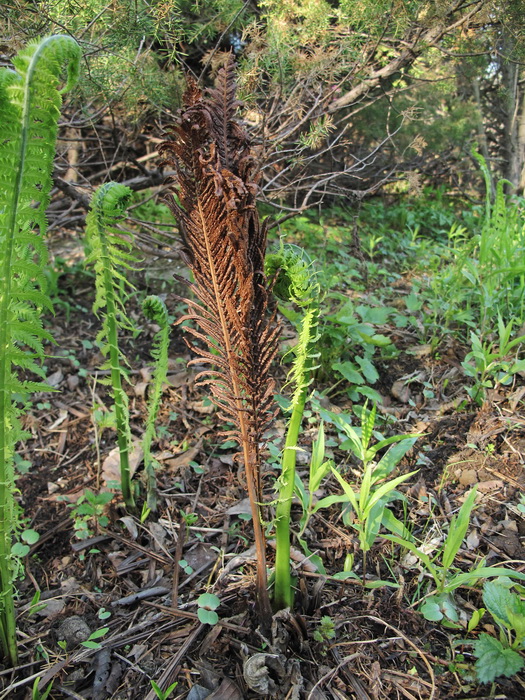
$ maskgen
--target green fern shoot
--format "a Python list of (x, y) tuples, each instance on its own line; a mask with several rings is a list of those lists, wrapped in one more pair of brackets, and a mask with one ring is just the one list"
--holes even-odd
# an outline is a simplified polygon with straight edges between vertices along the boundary
[(157, 508), (157, 498), (155, 469), (158, 463), (151, 457), (151, 444), (155, 434), (155, 424), (160, 405), (162, 394), (162, 387), (166, 379), (168, 368), (168, 356), (170, 327), (168, 313), (165, 303), (157, 296), (151, 295), (144, 300), (142, 307), (145, 316), (159, 326), (159, 330), (155, 335), (151, 352), (152, 356), (155, 361), (154, 377), (153, 386), (150, 394), (147, 421), (143, 439), (144, 464), (147, 482), (147, 505), (154, 512)]
[[(13, 456), (16, 443), (25, 436), (18, 421), (26, 396), (34, 391), (42, 391), (42, 383), (20, 379), (18, 370), (29, 371), (44, 379), (44, 372), (39, 363), (44, 357), (43, 341), (52, 338), (42, 327), (41, 308), (51, 309), (51, 303), (46, 293), (43, 269), (48, 257), (43, 235), (46, 230), (46, 213), (52, 183), (51, 174), (54, 160), (58, 120), (63, 93), (74, 85), (78, 76), (81, 53), (79, 46), (73, 39), (63, 36), (53, 36), (30, 44), (13, 59), (14, 70), (0, 69), (0, 121), (2, 125), (2, 137), (0, 141), (0, 643), (5, 654), (13, 664), (17, 663), (16, 631), (13, 598), (13, 581), (18, 566), (11, 552), (11, 545), (17, 529), (17, 512), (14, 496)], [(65, 78), (63, 88), (59, 90), (63, 73)]]
[(132, 241), (123, 235), (117, 228), (117, 224), (123, 217), (132, 193), (128, 187), (110, 181), (98, 188), (93, 197), (90, 210), (86, 220), (86, 237), (91, 250), (86, 261), (94, 265), (96, 276), (96, 296), (93, 308), (95, 313), (103, 310), (103, 325), (97, 339), (103, 343), (102, 351), (109, 358), (103, 369), (110, 369), (111, 376), (108, 382), (111, 386), (115, 410), (117, 436), (120, 458), (121, 490), (127, 507), (131, 509), (135, 506), (131, 482), (129, 455), (131, 440), (127, 395), (122, 386), (123, 379), (126, 375), (124, 360), (118, 344), (118, 329), (134, 331), (134, 327), (126, 313), (123, 296), (123, 290), (134, 290), (133, 285), (126, 279), (125, 272), (131, 270), (137, 259), (132, 252)]
[(316, 280), (311, 261), (302, 249), (292, 244), (282, 244), (278, 253), (267, 255), (265, 263), (265, 270), (269, 279), (274, 281), (273, 290), (278, 299), (287, 304), (292, 303), (292, 307), (281, 304), (279, 308), (284, 315), (293, 321), (298, 330), (298, 341), (293, 350), (295, 356), (289, 376), (289, 382), (293, 387), (291, 406), (292, 411), (288, 427), (279, 482), (279, 493), (276, 510), (276, 554), (274, 604), (277, 610), (292, 606), (292, 593), (290, 567), (290, 513), (295, 484), (296, 451), (300, 429), (312, 372), (317, 355), (314, 350), (314, 344), (318, 337), (317, 328), (318, 323), (320, 288)]

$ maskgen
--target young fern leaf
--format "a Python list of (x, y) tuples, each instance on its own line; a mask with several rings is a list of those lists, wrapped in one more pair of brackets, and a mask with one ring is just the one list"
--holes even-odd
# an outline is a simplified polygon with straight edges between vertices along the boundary
[(180, 203), (172, 195), (168, 203), (180, 225), (186, 256), (196, 283), (189, 285), (196, 298), (188, 301), (189, 313), (183, 318), (195, 321), (198, 327), (185, 329), (207, 348), (194, 346), (197, 357), (193, 362), (208, 366), (199, 376), (202, 382), (209, 385), (224, 420), (233, 423), (231, 434), (240, 445), (251, 507), (257, 556), (257, 587), (256, 600), (261, 622), (267, 627), (271, 613), (267, 590), (265, 544), (260, 512), (262, 498), (260, 445), (264, 431), (273, 417), (273, 383), (269, 376), (269, 367), (276, 353), (278, 330), (268, 317), (268, 295), (264, 272), (264, 261), (267, 228), (259, 220), (255, 202), (258, 178), (246, 133), (234, 117), (236, 111), (234, 62), (230, 60), (218, 73), (215, 88), (203, 96), (193, 81), (189, 78), (184, 107), (177, 122), (171, 129), (172, 139), (160, 147), (167, 165), (177, 172), (171, 183)]
[[(295, 485), (295, 473), (297, 444), (312, 371), (315, 367), (315, 361), (318, 355), (315, 351), (315, 343), (318, 339), (317, 327), (318, 323), (320, 290), (310, 259), (302, 249), (292, 244), (281, 244), (280, 250), (275, 254), (270, 254), (266, 257), (265, 266), (267, 276), (274, 281), (273, 292), (283, 302), (292, 303), (301, 310), (296, 323), (298, 330), (298, 341), (293, 350), (295, 356), (288, 379), (293, 388), (291, 407), (292, 411), (288, 427), (279, 482), (279, 495), (276, 510), (276, 556), (274, 602), (276, 608), (280, 609), (292, 606), (292, 591), (290, 569), (290, 514)], [(286, 308), (282, 305), (281, 310), (287, 316)]]
[(93, 308), (95, 313), (103, 310), (103, 326), (96, 339), (104, 343), (102, 352), (110, 357), (102, 369), (109, 369), (111, 373), (110, 381), (115, 408), (117, 435), (120, 459), (121, 487), (124, 500), (128, 508), (134, 508), (134, 500), (132, 491), (129, 458), (131, 439), (127, 395), (122, 386), (122, 381), (125, 377), (124, 360), (118, 344), (118, 329), (134, 330), (133, 324), (126, 314), (122, 290), (127, 288), (133, 290), (133, 286), (127, 279), (124, 272), (133, 269), (132, 264), (138, 261), (132, 250), (132, 242), (123, 236), (116, 226), (123, 217), (131, 196), (131, 189), (117, 183), (109, 182), (98, 188), (93, 197), (86, 221), (86, 236), (91, 249), (86, 262), (94, 264), (96, 276), (96, 296)]
[(151, 456), (151, 443), (155, 435), (155, 423), (160, 405), (162, 394), (162, 386), (166, 379), (168, 368), (168, 356), (170, 327), (168, 313), (165, 303), (157, 296), (151, 295), (144, 300), (142, 307), (145, 316), (159, 326), (159, 330), (155, 335), (151, 352), (152, 356), (155, 361), (154, 378), (149, 403), (147, 421), (142, 443), (144, 455), (144, 464), (147, 482), (147, 506), (155, 512), (157, 508), (157, 501), (155, 467), (157, 463)]
[[(45, 291), (44, 266), (47, 260), (47, 251), (44, 241), (46, 226), (45, 210), (48, 204), (61, 98), (61, 93), (72, 87), (78, 75), (81, 52), (77, 43), (69, 37), (55, 36), (32, 42), (13, 59), (14, 70), (0, 69), (0, 120), (2, 124), (2, 137), (0, 141), (0, 644), (13, 664), (17, 663), (16, 631), (13, 598), (13, 580), (17, 566), (11, 554), (11, 543), (17, 527), (17, 516), (14, 498), (13, 454), (16, 443), (25, 436), (19, 423), (20, 405), (31, 391), (42, 391), (42, 384), (19, 379), (18, 369), (28, 370), (44, 379), (44, 372), (39, 363), (44, 357), (43, 341), (52, 339), (42, 326), (40, 310), (53, 307)], [(58, 89), (64, 69), (67, 76), (66, 83), (60, 93)]]

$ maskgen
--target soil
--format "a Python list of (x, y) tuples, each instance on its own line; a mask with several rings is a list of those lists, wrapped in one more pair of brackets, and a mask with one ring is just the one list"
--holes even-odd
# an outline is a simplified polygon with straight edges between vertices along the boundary
[[(94, 299), (90, 279), (67, 273), (60, 278), (56, 316), (50, 321), (57, 346), (49, 348), (48, 379), (57, 392), (36, 394), (23, 422), (30, 435), (19, 448), (23, 472), (16, 481), (27, 526), (41, 533), (25, 560), (25, 576), (18, 581), (19, 668), (2, 668), (0, 698), (31, 698), (35, 678), (41, 691), (53, 684), (48, 698), (155, 700), (151, 679), (163, 689), (177, 681), (172, 697), (239, 700), (259, 697), (324, 699), (463, 698), (524, 698), (525, 675), (521, 673), (490, 686), (476, 684), (472, 643), (481, 630), (498, 635), (488, 613), (473, 633), (465, 628), (472, 611), (483, 605), (479, 586), (459, 589), (455, 598), (463, 614), (456, 628), (425, 620), (418, 609), (431, 584), (419, 561), (380, 536), (369, 553), (365, 580), (389, 582), (364, 589), (361, 578), (335, 579), (349, 554), (354, 554), (353, 572), (363, 576), (363, 562), (354, 530), (343, 523), (339, 504), (317, 512), (307, 529), (308, 546), (323, 559), (326, 575), (320, 574), (298, 548), (293, 553), (297, 589), (293, 611), (282, 611), (262, 627), (254, 608), (255, 561), (243, 479), (214, 408), (195, 381), (196, 369), (186, 367), (190, 356), (178, 326), (173, 328), (168, 381), (164, 390), (154, 454), (162, 468), (158, 472), (158, 510), (151, 514), (142, 509), (145, 479), (139, 458), (134, 479), (140, 491), (136, 513), (126, 512), (117, 491), (97, 519), (89, 520), (89, 538), (75, 536), (74, 507), (87, 488), (96, 493), (108, 488), (112, 464), (105, 462), (116, 443), (114, 430), (96, 423), (112, 404), (100, 368), (104, 361), (93, 342), (101, 323), (90, 311)], [(479, 561), (525, 570), (523, 513), (516, 507), (524, 489), (525, 412), (523, 380), (489, 393), (482, 408), (468, 401), (460, 368), (461, 347), (441, 347), (439, 357), (413, 339), (399, 339), (400, 356), (382, 367), (379, 387), (385, 434), (417, 432), (423, 434), (400, 467), (420, 470), (401, 490), (411, 498), (394, 509), (433, 554), (444, 541), (449, 523), (474, 485), (478, 487), (470, 529), (454, 564), (467, 572)], [(123, 336), (121, 344), (130, 364), (129, 401), (132, 434), (139, 440), (144, 429), (151, 372), (150, 350), (155, 327), (143, 324), (136, 298), (129, 311), (143, 329), (139, 337)], [(218, 623), (210, 625), (200, 621), (196, 599), (207, 590), (219, 597)], [(271, 515), (276, 466), (270, 461), (264, 476), (268, 519)], [(334, 428), (326, 425), (336, 463), (355, 467), (339, 448)], [(270, 440), (281, 450), (285, 423), (277, 421)], [(306, 456), (299, 459), (304, 467), (315, 431), (306, 428), (303, 438)], [(174, 316), (180, 302), (172, 292), (165, 299)], [(108, 630), (87, 647), (81, 645), (93, 631)], [(334, 478), (323, 484), (324, 494), (338, 491)], [(338, 405), (326, 402), (334, 411), (349, 410), (343, 399)], [(268, 547), (269, 567), (274, 563), (271, 540)]]

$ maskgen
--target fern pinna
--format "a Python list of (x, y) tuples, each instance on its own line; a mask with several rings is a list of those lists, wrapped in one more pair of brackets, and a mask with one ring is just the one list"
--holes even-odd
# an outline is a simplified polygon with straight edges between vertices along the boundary
[[(30, 44), (13, 59), (14, 70), (0, 69), (0, 120), (2, 124), (2, 137), (0, 141), (0, 589), (0, 642), (6, 655), (13, 663), (17, 662), (16, 632), (13, 599), (13, 581), (16, 565), (11, 554), (11, 544), (17, 521), (14, 500), (13, 452), (16, 444), (24, 435), (18, 420), (23, 399), (29, 392), (42, 390), (42, 384), (20, 379), (17, 374), (18, 369), (28, 370), (43, 378), (44, 373), (38, 362), (45, 356), (42, 341), (52, 339), (42, 328), (40, 313), (43, 307), (52, 308), (46, 293), (43, 271), (47, 258), (44, 236), (46, 229), (46, 211), (52, 183), (51, 175), (54, 158), (61, 94), (73, 86), (78, 76), (81, 52), (77, 43), (68, 36), (52, 36)], [(60, 81), (65, 72), (65, 86), (59, 91)]]
[(94, 264), (96, 276), (96, 295), (93, 312), (103, 311), (103, 325), (97, 339), (103, 342), (102, 352), (110, 357), (103, 368), (111, 371), (109, 383), (112, 387), (120, 461), (121, 487), (124, 500), (129, 509), (134, 507), (134, 499), (131, 484), (129, 457), (131, 438), (127, 395), (122, 386), (122, 379), (125, 374), (122, 355), (119, 349), (118, 338), (119, 327), (133, 332), (134, 328), (126, 313), (122, 291), (127, 288), (134, 289), (125, 274), (137, 260), (132, 251), (132, 242), (117, 229), (116, 225), (123, 217), (132, 193), (128, 187), (110, 181), (99, 187), (93, 197), (86, 221), (86, 238), (91, 249), (86, 262)]
[(155, 467), (158, 463), (151, 457), (151, 442), (155, 435), (155, 423), (162, 396), (162, 386), (166, 379), (168, 368), (168, 359), (170, 324), (166, 305), (158, 296), (150, 295), (142, 302), (142, 308), (146, 317), (158, 325), (159, 329), (154, 338), (151, 353), (155, 361), (154, 378), (149, 401), (147, 422), (142, 442), (144, 457), (144, 466), (147, 483), (147, 504), (150, 509), (155, 511), (157, 507), (157, 501)]
[(208, 366), (198, 377), (210, 387), (224, 420), (233, 423), (232, 435), (240, 445), (251, 507), (257, 556), (257, 603), (260, 616), (267, 623), (271, 612), (267, 590), (265, 544), (260, 511), (262, 500), (260, 445), (263, 433), (273, 415), (273, 384), (268, 370), (276, 352), (278, 331), (268, 314), (268, 294), (264, 272), (264, 259), (266, 244), (266, 226), (260, 222), (256, 208), (257, 174), (246, 133), (234, 116), (238, 107), (233, 60), (218, 72), (215, 88), (203, 95), (190, 78), (185, 96), (185, 104), (178, 121), (171, 129), (172, 139), (161, 145), (165, 162), (177, 172), (171, 180), (171, 187), (178, 200), (172, 195), (167, 201), (180, 225), (185, 253), (196, 282), (189, 286), (197, 299), (186, 300), (190, 313), (181, 320), (192, 319), (199, 329), (188, 327), (187, 331), (205, 346), (193, 347), (198, 357), (191, 361)]

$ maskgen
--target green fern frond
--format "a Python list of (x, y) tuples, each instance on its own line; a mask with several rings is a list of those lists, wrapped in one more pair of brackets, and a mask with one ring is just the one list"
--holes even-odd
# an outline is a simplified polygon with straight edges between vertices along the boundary
[[(265, 262), (265, 272), (273, 282), (273, 292), (284, 304), (278, 306), (284, 315), (293, 321), (298, 331), (298, 341), (291, 351), (294, 355), (294, 360), (288, 376), (288, 383), (293, 386), (292, 400), (291, 404), (292, 410), (288, 426), (282, 462), (278, 503), (276, 509), (276, 556), (274, 601), (277, 608), (291, 607), (292, 593), (290, 573), (290, 514), (295, 482), (295, 472), (297, 445), (308, 389), (318, 353), (315, 352), (315, 343), (318, 339), (318, 325), (320, 289), (311, 260), (301, 248), (292, 244), (282, 244), (277, 254), (267, 255)], [(285, 304), (291, 304), (299, 307), (299, 313), (290, 313)]]
[[(0, 69), (0, 122), (3, 128), (0, 143), (0, 588), (0, 642), (13, 664), (17, 661), (16, 634), (12, 589), (12, 583), (18, 567), (11, 556), (11, 541), (15, 532), (17, 515), (14, 499), (13, 453), (16, 443), (25, 437), (18, 418), (22, 411), (21, 405), (28, 394), (44, 387), (37, 382), (18, 379), (16, 369), (30, 371), (44, 379), (44, 372), (39, 363), (44, 355), (42, 341), (52, 339), (42, 328), (41, 309), (53, 307), (45, 291), (44, 266), (48, 258), (44, 238), (47, 223), (45, 211), (49, 201), (52, 182), (51, 178), (62, 92), (70, 88), (78, 75), (81, 53), (79, 46), (71, 37), (53, 36), (31, 43), (13, 59), (14, 70)], [(66, 76), (64, 88), (59, 93), (59, 83), (64, 72)]]
[(129, 449), (131, 442), (127, 394), (122, 387), (122, 381), (125, 376), (124, 359), (118, 345), (118, 329), (136, 330), (126, 313), (125, 301), (122, 297), (124, 288), (132, 290), (133, 286), (121, 271), (134, 269), (130, 263), (137, 263), (137, 258), (132, 252), (132, 241), (124, 237), (116, 226), (123, 218), (131, 196), (131, 189), (117, 183), (110, 182), (101, 186), (94, 194), (86, 221), (86, 235), (91, 251), (86, 262), (93, 264), (96, 275), (96, 296), (93, 308), (95, 313), (104, 312), (102, 329), (97, 338), (104, 342), (102, 350), (109, 357), (106, 365), (111, 371), (111, 382), (115, 411), (120, 459), (122, 493), (127, 506), (133, 508), (134, 502), (131, 488), (129, 458)]
[(154, 337), (151, 354), (155, 362), (153, 385), (150, 396), (147, 421), (143, 439), (144, 463), (147, 481), (147, 503), (149, 508), (154, 511), (157, 509), (155, 462), (151, 456), (151, 444), (155, 434), (155, 424), (162, 395), (162, 387), (166, 379), (168, 368), (168, 358), (170, 326), (168, 312), (166, 305), (158, 296), (151, 295), (146, 298), (142, 305), (143, 312), (148, 319), (158, 324), (159, 330)]

